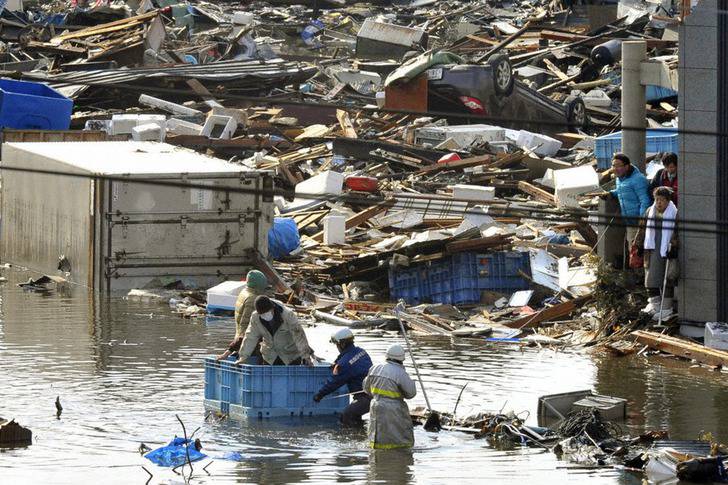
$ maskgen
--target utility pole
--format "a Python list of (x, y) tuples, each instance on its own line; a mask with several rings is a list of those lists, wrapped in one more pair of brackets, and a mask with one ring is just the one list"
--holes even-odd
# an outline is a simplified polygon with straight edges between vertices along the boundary
[[(641, 81), (642, 77), (642, 64), (646, 59), (646, 41), (623, 41), (622, 46), (622, 81), (621, 104), (622, 132), (622, 152), (628, 156), (633, 164), (643, 173), (645, 173), (646, 143), (646, 134), (644, 130), (646, 126), (646, 111), (645, 88)], [(625, 128), (636, 128), (641, 130), (630, 130)]]

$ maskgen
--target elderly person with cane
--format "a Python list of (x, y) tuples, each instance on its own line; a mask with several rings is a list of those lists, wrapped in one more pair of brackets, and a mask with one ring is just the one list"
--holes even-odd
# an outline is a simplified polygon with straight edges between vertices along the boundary
[(645, 284), (648, 294), (648, 305), (641, 311), (653, 315), (653, 319), (661, 321), (669, 317), (672, 313), (674, 289), (678, 274), (677, 252), (678, 242), (676, 227), (677, 209), (671, 199), (673, 195), (671, 189), (667, 187), (657, 187), (653, 193), (655, 202), (647, 211), (646, 216), (634, 241), (637, 246), (644, 251)]

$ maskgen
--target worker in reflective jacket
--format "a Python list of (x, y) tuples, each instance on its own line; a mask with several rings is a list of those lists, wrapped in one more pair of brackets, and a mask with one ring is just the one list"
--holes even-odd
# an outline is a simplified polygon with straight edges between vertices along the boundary
[(416, 394), (415, 382), (408, 375), (404, 367), (405, 351), (400, 345), (391, 345), (387, 351), (386, 356), (386, 363), (372, 367), (368, 375), (364, 380), (364, 391), (373, 398), (370, 408), (369, 433), (370, 447), (376, 449), (410, 448), (414, 443), (413, 426), (408, 407), (404, 400), (413, 398)]
[(354, 345), (354, 336), (350, 328), (343, 328), (334, 333), (331, 338), (331, 342), (335, 344), (339, 351), (339, 355), (334, 362), (333, 374), (313, 398), (315, 402), (319, 402), (325, 396), (337, 390), (343, 385), (347, 385), (349, 393), (354, 393), (353, 400), (342, 413), (341, 421), (344, 426), (359, 426), (363, 425), (362, 415), (369, 413), (371, 397), (362, 391), (363, 381), (372, 365), (372, 361), (366, 351)]

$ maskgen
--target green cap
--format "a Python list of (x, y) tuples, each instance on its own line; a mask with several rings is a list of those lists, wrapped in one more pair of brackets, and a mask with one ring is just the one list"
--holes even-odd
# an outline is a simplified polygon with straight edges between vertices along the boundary
[(246, 279), (246, 283), (247, 287), (256, 290), (263, 290), (268, 286), (268, 281), (265, 275), (261, 272), (257, 270), (252, 270), (247, 273)]

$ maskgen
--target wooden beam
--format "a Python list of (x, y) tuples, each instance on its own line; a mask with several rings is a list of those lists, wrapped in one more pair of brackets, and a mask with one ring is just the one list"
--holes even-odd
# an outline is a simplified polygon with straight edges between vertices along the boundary
[(347, 112), (343, 110), (336, 110), (336, 116), (345, 137), (354, 139), (358, 138), (357, 132), (354, 128), (353, 124)]
[(693, 359), (704, 364), (722, 367), (728, 365), (728, 352), (714, 349), (686, 340), (664, 335), (656, 332), (638, 330), (631, 333), (639, 343), (649, 346), (650, 348), (688, 359)]
[(436, 163), (423, 168), (417, 172), (417, 175), (427, 175), (449, 170), (457, 170), (480, 165), (485, 165), (493, 162), (496, 158), (491, 155), (483, 155), (454, 161), (441, 163)]
[(530, 328), (538, 326), (542, 322), (551, 320), (567, 316), (574, 311), (582, 306), (592, 298), (591, 294), (561, 303), (544, 309), (534, 314), (525, 316), (518, 319), (506, 322), (498, 322), (510, 328)]
[(518, 181), (518, 189), (532, 196), (537, 200), (548, 204), (553, 206), (557, 205), (554, 195), (527, 182), (523, 181)]

